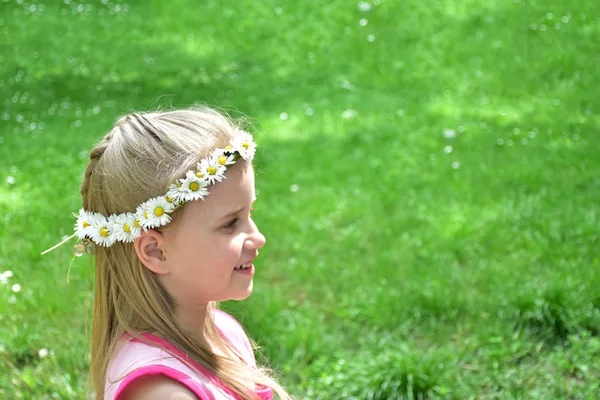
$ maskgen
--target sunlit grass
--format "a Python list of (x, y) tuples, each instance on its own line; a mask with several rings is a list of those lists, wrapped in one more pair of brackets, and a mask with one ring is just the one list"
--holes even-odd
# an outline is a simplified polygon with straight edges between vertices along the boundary
[(0, 270), (14, 273), (0, 283), (0, 398), (84, 398), (89, 344), (85, 335), (93, 275), (85, 258), (73, 258), (68, 245), (42, 258), (39, 253), (72, 233), (72, 213), (80, 208), (79, 185), (90, 147), (125, 112), (201, 102), (251, 116), (260, 146), (256, 162), (258, 198), (255, 216), (268, 241), (257, 264), (254, 294), (245, 302), (223, 304), (243, 322), (291, 393), (302, 399), (494, 398), (596, 398), (600, 368), (598, 273), (599, 147), (597, 35), (599, 22), (593, 1), (579, 3), (514, 1), (504, 3), (391, 1), (355, 2), (194, 2), (181, 0), (166, 2), (88, 2), (4, 3), (0, 18), (5, 38), (0, 66), (0, 85), (6, 92), (0, 112)]

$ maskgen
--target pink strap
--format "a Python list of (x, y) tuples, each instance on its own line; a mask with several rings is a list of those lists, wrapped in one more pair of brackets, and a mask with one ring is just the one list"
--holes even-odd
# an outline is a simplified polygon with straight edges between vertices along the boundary
[(181, 372), (164, 365), (152, 365), (139, 368), (126, 376), (120, 384), (114, 397), (114, 400), (119, 400), (121, 395), (127, 386), (137, 379), (149, 375), (163, 375), (183, 385), (191, 391), (201, 400), (215, 400), (214, 396)]
[[(156, 375), (164, 375), (186, 386), (198, 396), (200, 400), (214, 400), (214, 395), (193, 381), (186, 375), (169, 367), (161, 365), (150, 365), (136, 370), (126, 376), (119, 386), (114, 400), (118, 400), (119, 395), (125, 388), (129, 384), (135, 379), (147, 374)], [(204, 367), (196, 362), (179, 349), (167, 341), (150, 333), (145, 333), (141, 335), (145, 341), (134, 338), (129, 339), (133, 342), (146, 343), (161, 347), (171, 354), (179, 357), (183, 360), (190, 364), (210, 380), (210, 382), (231, 396), (235, 399), (240, 398), (231, 389), (226, 386), (213, 374)], [(260, 399), (267, 400), (272, 399), (272, 392), (271, 388), (260, 386), (255, 392)], [(220, 310), (216, 310), (223, 315), (243, 329), (237, 320), (228, 314)], [(223, 338), (233, 347), (237, 348), (218, 326), (217, 329)]]
[[(204, 367), (192, 359), (179, 349), (164, 339), (149, 333), (143, 333), (141, 336), (149, 343), (163, 347), (166, 350), (170, 353), (178, 356), (190, 364), (210, 380), (210, 382), (231, 396), (235, 399), (239, 398), (230, 388), (226, 386), (213, 374)], [(272, 388), (260, 386), (255, 392), (261, 400), (271, 400), (273, 395)], [(129, 376), (129, 374), (123, 381), (119, 387), (119, 392), (126, 386), (125, 382)], [(135, 342), (144, 343), (143, 341), (136, 338), (131, 338), (131, 341)], [(146, 368), (152, 368), (152, 366), (143, 367), (133, 372), (131, 375)], [(183, 377), (188, 378), (187, 376), (177, 371)], [(200, 400), (205, 400), (207, 397), (200, 397)], [(213, 396), (208, 398), (212, 400)], [(114, 400), (118, 400), (116, 396)], [(174, 378), (173, 379), (180, 381)]]
[[(212, 384), (218, 387), (234, 398), (238, 397), (231, 389), (227, 387), (213, 374), (204, 367), (192, 359), (179, 349), (164, 339), (161, 338), (149, 333), (143, 333), (141, 336), (150, 343), (161, 346), (170, 353), (179, 357), (189, 363), (200, 372), (209, 379)], [(136, 338), (132, 338), (132, 342), (138, 342), (143, 343), (142, 341)]]

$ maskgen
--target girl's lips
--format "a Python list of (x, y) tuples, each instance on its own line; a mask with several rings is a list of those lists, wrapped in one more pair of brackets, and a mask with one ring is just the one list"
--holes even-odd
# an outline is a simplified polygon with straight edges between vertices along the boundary
[(251, 268), (243, 269), (234, 269), (234, 271), (241, 274), (250, 275), (254, 275), (255, 271), (254, 265), (253, 264), (249, 267)]

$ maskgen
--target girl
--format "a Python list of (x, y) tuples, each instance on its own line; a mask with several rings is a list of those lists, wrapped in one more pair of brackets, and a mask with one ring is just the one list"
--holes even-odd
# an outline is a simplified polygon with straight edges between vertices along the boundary
[(217, 309), (217, 302), (244, 299), (251, 294), (255, 269), (253, 261), (266, 241), (251, 218), (252, 203), (255, 199), (254, 174), (251, 162), (256, 146), (251, 135), (239, 129), (227, 118), (208, 108), (151, 113), (134, 113), (118, 120), (115, 126), (91, 152), (81, 189), (83, 207), (79, 214), (75, 229), (80, 241), (75, 247), (76, 253), (91, 252), (95, 255), (95, 299), (92, 332), (91, 372), (98, 400), (161, 399), (271, 399), (274, 391), (282, 400), (291, 398), (271, 376), (266, 368), (257, 368), (251, 344), (242, 327), (233, 317)]

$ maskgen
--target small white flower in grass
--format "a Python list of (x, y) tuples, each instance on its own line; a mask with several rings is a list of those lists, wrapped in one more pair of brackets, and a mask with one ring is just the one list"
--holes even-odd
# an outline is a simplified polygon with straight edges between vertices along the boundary
[(185, 178), (182, 181), (180, 190), (184, 192), (184, 200), (187, 201), (202, 200), (206, 195), (210, 194), (206, 188), (208, 185), (208, 180), (203, 177), (208, 176), (208, 172), (201, 171), (197, 172), (192, 171), (188, 171)]
[(159, 196), (148, 201), (139, 206), (135, 216), (140, 220), (141, 227), (146, 230), (156, 228), (168, 224), (171, 220), (169, 213), (174, 210), (174, 204), (167, 201), (166, 196)]
[(371, 10), (372, 7), (370, 3), (362, 1), (358, 3), (358, 9), (361, 11), (367, 11)]
[(16, 304), (17, 300), (16, 296), (12, 295), (10, 296), (9, 296), (7, 300), (9, 304)]
[(348, 119), (356, 116), (356, 111), (351, 109), (347, 109), (349, 110), (345, 110), (342, 115), (344, 119)]
[(8, 284), (8, 281), (13, 275), (12, 271), (8, 270), (0, 274), (0, 284)]
[(119, 241), (127, 243), (133, 242), (136, 238), (140, 236), (141, 232), (141, 226), (136, 226), (136, 216), (132, 213), (128, 213), (124, 214), (114, 215), (109, 218), (109, 227), (115, 239), (115, 241)]
[(75, 231), (79, 239), (82, 239), (89, 235), (92, 227), (92, 217), (91, 213), (86, 212), (83, 208), (79, 210), (79, 214), (76, 214), (77, 220), (75, 226)]
[(89, 235), (94, 242), (99, 245), (107, 247), (111, 246), (115, 241), (115, 237), (111, 234), (111, 230), (109, 224), (108, 219), (102, 215), (98, 213), (93, 213), (91, 216), (91, 227), (89, 233)]
[(256, 144), (253, 139), (253, 136), (247, 132), (239, 130), (237, 136), (232, 140), (231, 144), (234, 150), (240, 153), (241, 157), (245, 160), (251, 160), (254, 158), (256, 150)]
[(40, 359), (47, 357), (49, 353), (47, 349), (43, 348), (39, 350), (38, 354)]
[(443, 134), (444, 138), (451, 139), (456, 137), (456, 131), (452, 129), (444, 129)]
[[(216, 182), (221, 182), (224, 178), (224, 174), (226, 170), (225, 166), (220, 164), (217, 159), (211, 157), (201, 160), (197, 174), (202, 174), (204, 179), (208, 180), (208, 184), (213, 184)], [(188, 177), (186, 174), (186, 179)]]
[(16, 293), (17, 293), (21, 291), (21, 285), (19, 284), (13, 284), (11, 290)]

